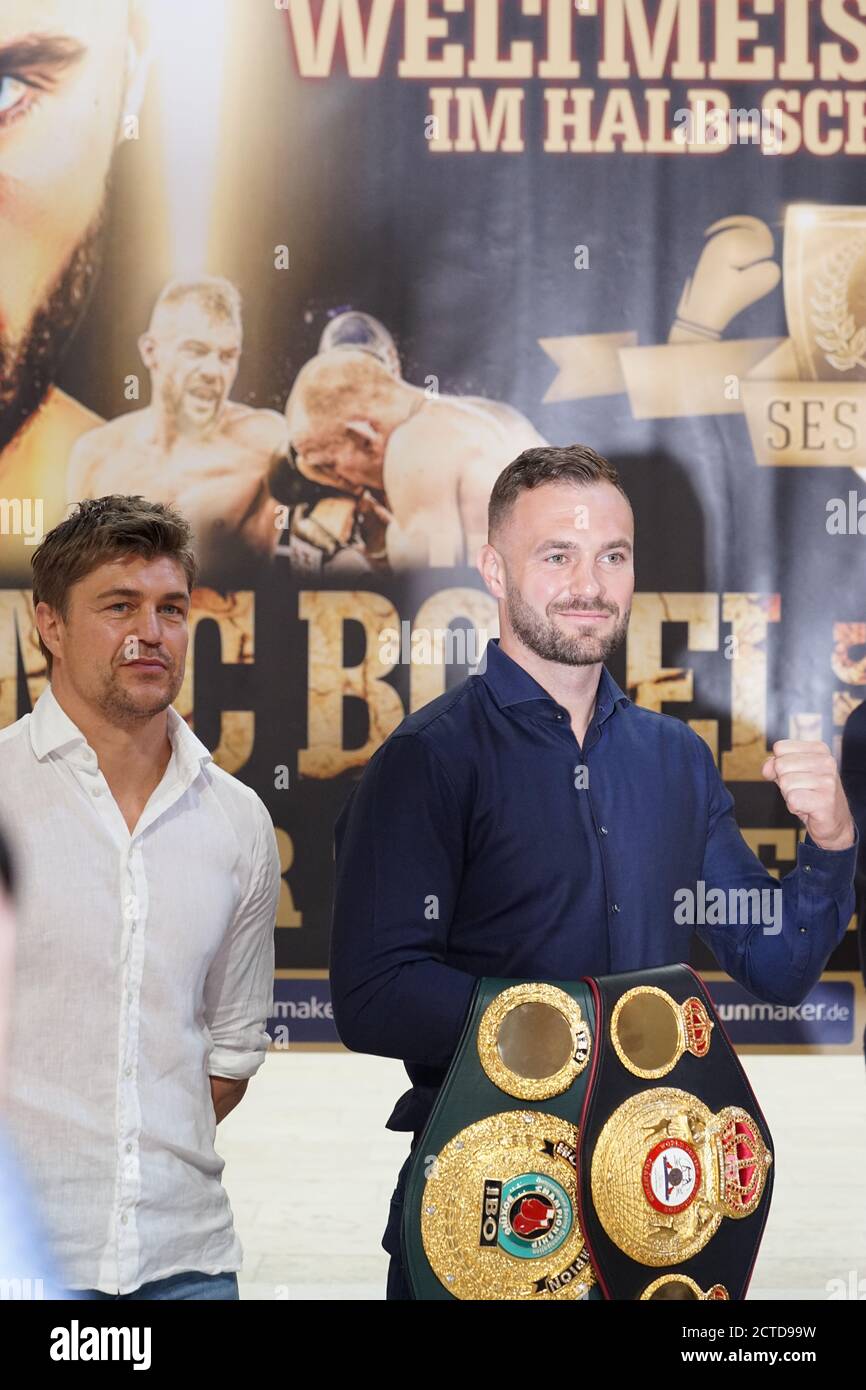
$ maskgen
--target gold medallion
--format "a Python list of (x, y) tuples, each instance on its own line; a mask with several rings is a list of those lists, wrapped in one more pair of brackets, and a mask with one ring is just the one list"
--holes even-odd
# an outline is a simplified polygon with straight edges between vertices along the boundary
[(421, 1207), (422, 1240), (429, 1263), (444, 1287), (459, 1300), (561, 1300), (582, 1298), (596, 1280), (578, 1221), (576, 1178), (578, 1129), (562, 1119), (533, 1111), (516, 1111), (487, 1117), (460, 1131), (438, 1154), (424, 1188)]
[(519, 1099), (536, 1101), (548, 1099), (565, 1092), (587, 1065), (591, 1048), (591, 1031), (578, 1003), (558, 987), (540, 983), (528, 983), (507, 988), (494, 998), (483, 1014), (479, 1025), (477, 1042), (480, 1061), (490, 1080), (505, 1093)]
[(700, 1059), (708, 1053), (714, 1025), (702, 1000), (692, 995), (680, 1005), (665, 991), (653, 986), (639, 986), (623, 993), (613, 1009), (610, 1026), (611, 1040), (618, 1057), (629, 1072), (643, 1079), (659, 1079), (671, 1071), (686, 1050)]
[(647, 1286), (640, 1296), (640, 1301), (722, 1301), (729, 1300), (730, 1296), (724, 1285), (715, 1284), (705, 1293), (693, 1279), (681, 1272), (662, 1276)]
[(740, 1107), (728, 1107), (715, 1114), (695, 1096), (676, 1088), (657, 1088), (631, 1097), (611, 1115), (601, 1132), (593, 1154), (591, 1170), (592, 1197), (599, 1218), (609, 1238), (630, 1257), (649, 1266), (675, 1265), (692, 1257), (710, 1241), (725, 1216), (738, 1219), (753, 1213), (761, 1199), (772, 1158), (753, 1119)]

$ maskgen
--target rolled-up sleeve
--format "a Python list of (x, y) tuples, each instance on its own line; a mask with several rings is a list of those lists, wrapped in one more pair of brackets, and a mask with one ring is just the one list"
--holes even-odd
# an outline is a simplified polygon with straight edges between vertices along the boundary
[[(735, 819), (733, 797), (720, 777), (708, 748), (704, 744), (709, 814), (703, 874), (708, 901), (712, 889), (721, 889), (730, 903), (732, 890), (757, 890), (771, 910), (756, 922), (748, 911), (749, 920), (697, 927), (698, 935), (712, 950), (723, 970), (762, 1001), (791, 1005), (802, 1001), (819, 979), (829, 957), (844, 935), (854, 908), (853, 882), (859, 839), (847, 850), (831, 851), (818, 847), (808, 834), (798, 846), (796, 867), (780, 880), (770, 874), (744, 840)], [(780, 897), (764, 898), (764, 893), (779, 893)]]
[(253, 1076), (264, 1060), (270, 1041), (265, 1025), (273, 1010), (274, 934), (280, 883), (279, 861), (273, 825), (264, 804), (257, 799), (254, 812), (255, 828), (246, 887), (227, 934), (208, 972), (204, 992), (205, 1018), (213, 1043), (208, 1065), (209, 1075), (241, 1080)]
[(341, 1038), (350, 1049), (431, 1065), (447, 1065), (456, 1047), (476, 982), (474, 977), (445, 963), (448, 935), (462, 878), (464, 859), (464, 817), (456, 791), (434, 751), (416, 734), (393, 736), (375, 755), (336, 825), (336, 885), (331, 947), (331, 985), (335, 1019)]

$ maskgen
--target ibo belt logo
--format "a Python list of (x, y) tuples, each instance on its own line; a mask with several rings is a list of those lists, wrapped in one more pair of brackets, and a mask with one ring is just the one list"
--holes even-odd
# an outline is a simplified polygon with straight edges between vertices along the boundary
[(531, 1173), (515, 1176), (503, 1184), (498, 1226), (498, 1245), (508, 1253), (519, 1258), (536, 1258), (554, 1253), (564, 1242), (573, 1225), (573, 1213), (570, 1199), (560, 1184), (546, 1174)]

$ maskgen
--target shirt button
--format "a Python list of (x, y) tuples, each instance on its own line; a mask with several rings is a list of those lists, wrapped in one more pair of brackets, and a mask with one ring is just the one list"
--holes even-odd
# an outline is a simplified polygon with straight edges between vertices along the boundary
[(608, 834), (608, 828), (604, 825), (600, 825), (599, 828), (601, 834), (606, 835)]
[(618, 903), (613, 903), (611, 906), (611, 910), (615, 913), (619, 913), (620, 907)]
[(102, 791), (101, 787), (94, 785), (91, 789), (92, 796), (97, 797), (101, 795)]
[(127, 1066), (124, 1073), (127, 1077), (131, 1076), (132, 1072), (132, 1068)]
[(554, 717), (557, 722), (561, 722), (564, 718), (563, 712), (556, 712)]
[(798, 930), (800, 934), (806, 934), (806, 930), (808, 930), (804, 927), (802, 927)]
[(803, 867), (805, 872), (811, 872), (813, 867), (809, 864), (805, 864)]
[(121, 1219), (121, 1224), (126, 1225), (128, 1224), (128, 1216), (125, 1214), (123, 1214), (120, 1219)]
[(132, 1143), (127, 1143), (126, 1146), (126, 1152), (131, 1154), (133, 1146)]

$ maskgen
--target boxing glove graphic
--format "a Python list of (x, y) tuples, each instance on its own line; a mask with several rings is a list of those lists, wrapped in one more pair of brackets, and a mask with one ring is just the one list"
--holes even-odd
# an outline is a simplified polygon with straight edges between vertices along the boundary
[(721, 219), (707, 228), (705, 235), (707, 239), (692, 276), (686, 281), (668, 339), (670, 343), (701, 340), (718, 340), (731, 321), (746, 308), (772, 291), (780, 281), (781, 269), (772, 258), (774, 247), (773, 235), (767, 224), (755, 217), (740, 215)]

